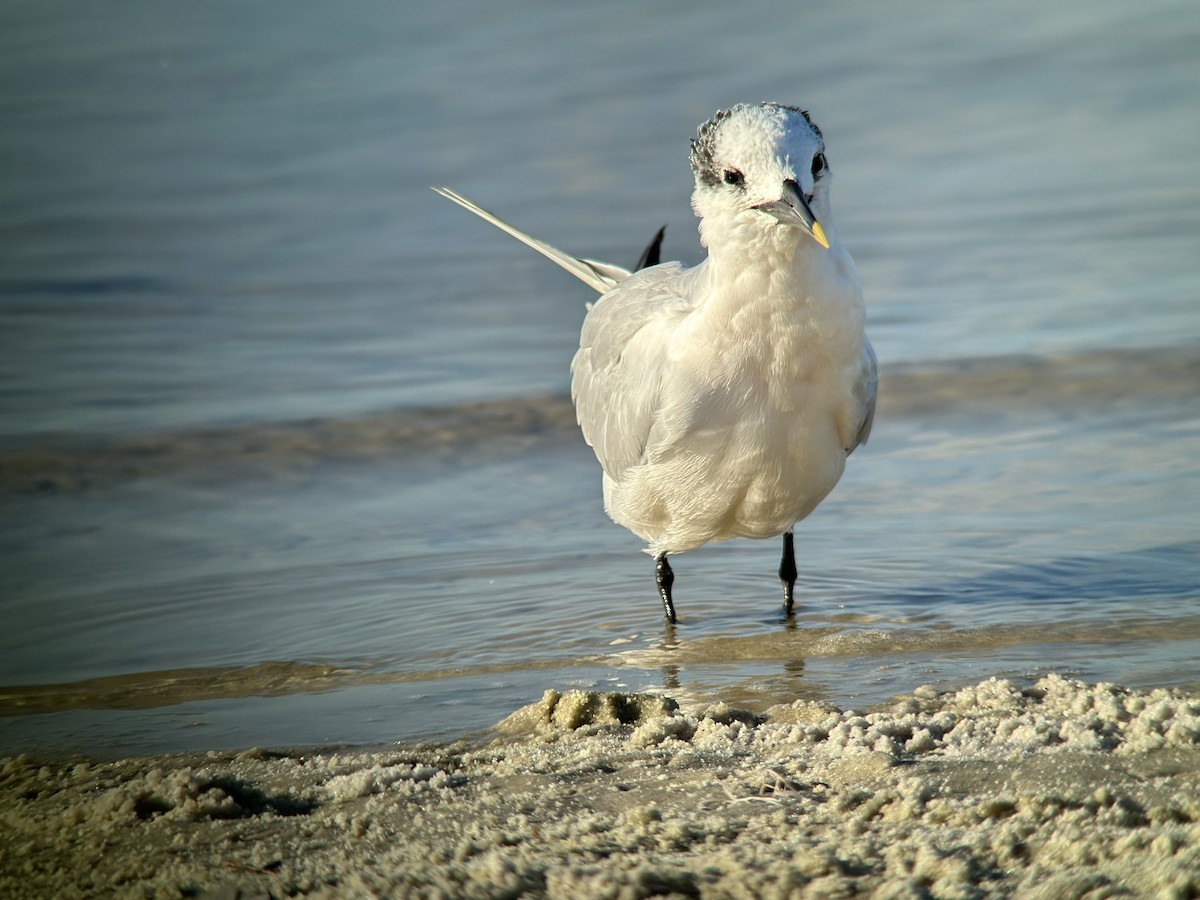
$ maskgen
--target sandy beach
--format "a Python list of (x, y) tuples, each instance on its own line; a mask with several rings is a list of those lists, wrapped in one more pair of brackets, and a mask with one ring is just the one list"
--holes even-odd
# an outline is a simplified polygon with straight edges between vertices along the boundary
[(1200, 696), (1172, 690), (1137, 691), (1049, 676), (1027, 687), (994, 678), (949, 694), (923, 688), (874, 709), (857, 711), (801, 700), (757, 716), (722, 705), (682, 710), (670, 697), (553, 691), (507, 718), (483, 739), (396, 747), (377, 751), (276, 752), (260, 749), (100, 761), (9, 758), (0, 766), (0, 895), (8, 897), (628, 897), (983, 897), (1193, 897), (1200, 893)]

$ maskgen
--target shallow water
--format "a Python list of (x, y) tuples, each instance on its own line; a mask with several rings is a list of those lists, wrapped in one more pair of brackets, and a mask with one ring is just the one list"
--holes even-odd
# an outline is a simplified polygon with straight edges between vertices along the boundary
[[(759, 708), (800, 695), (866, 705), (926, 682), (951, 687), (992, 674), (1023, 678), (1051, 671), (1139, 685), (1200, 685), (1200, 312), (1200, 174), (1197, 170), (1200, 15), (1189, 4), (1092, 5), (1087, 16), (1039, 8), (853, 12), (764, 4), (761, 17), (688, 5), (593, 9), (370, 10), (349, 18), (317, 4), (110, 12), (93, 22), (51, 4), (12, 4), (0, 12), (1, 156), (16, 177), (0, 180), (0, 548), (4, 561), (0, 595), (0, 752), (39, 748), (112, 754), (259, 744), (369, 743), (455, 735), (487, 726), (550, 687), (651, 688)], [(635, 539), (603, 516), (597, 463), (574, 429), (566, 376), (589, 289), (427, 191), (443, 181), (570, 251), (629, 264), (657, 225), (669, 223), (667, 256), (700, 259), (687, 204), (686, 138), (719, 105), (768, 97), (808, 105), (828, 138), (839, 230), (860, 264), (883, 375), (876, 429), (831, 497), (797, 532), (803, 603), (793, 627), (780, 623), (776, 542), (732, 542), (678, 558), (679, 628), (665, 630), (647, 559)]]

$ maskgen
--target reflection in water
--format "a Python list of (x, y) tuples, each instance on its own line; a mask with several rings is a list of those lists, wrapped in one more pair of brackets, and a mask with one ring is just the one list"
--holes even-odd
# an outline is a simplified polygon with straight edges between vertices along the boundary
[[(898, 595), (896, 616), (845, 614), (837, 626), (807, 627), (790, 620), (786, 625), (748, 635), (706, 634), (688, 638), (681, 627), (663, 622), (661, 637), (647, 639), (647, 646), (603, 655), (569, 658), (529, 657), (507, 662), (434, 669), (407, 669), (393, 660), (358, 659), (352, 663), (278, 662), (239, 667), (161, 671), (93, 679), (69, 684), (0, 687), (0, 716), (78, 709), (145, 709), (213, 699), (336, 691), (359, 685), (448, 681), (534, 671), (547, 673), (602, 667), (660, 673), (660, 688), (682, 699), (730, 693), (729, 681), (744, 683), (738, 692), (752, 708), (793, 698), (834, 696), (828, 685), (805, 684), (813, 660), (842, 660), (865, 669), (885, 665), (906, 654), (921, 660), (967, 655), (982, 659), (1018, 649), (1030, 659), (1056, 660), (1050, 649), (1071, 646), (1168, 648), (1174, 642), (1200, 642), (1200, 614), (1196, 614), (1194, 573), (1200, 558), (1200, 544), (1173, 545), (1133, 554), (1142, 567), (1140, 574), (1120, 557), (1063, 560), (1047, 565), (1021, 567), (956, 584)], [(946, 615), (934, 622), (905, 616), (904, 607), (931, 599), (941, 606), (947, 596), (960, 599), (962, 617), (981, 624), (953, 626)], [(1022, 605), (1064, 600), (1085, 605), (1075, 617), (1057, 620), (1041, 617), (1020, 623)], [(1108, 614), (1111, 599), (1134, 601), (1118, 619)], [(1200, 666), (1194, 662), (1189, 672), (1179, 674), (1184, 681), (1200, 681)], [(1154, 601), (1158, 616), (1139, 615), (1139, 606)], [(988, 613), (986, 606), (1004, 604), (1003, 614)]]
[[(657, 646), (656, 650), (668, 659), (683, 646), (677, 635), (678, 628), (677, 623), (664, 618), (664, 628), (665, 636)], [(669, 694), (681, 689), (680, 672), (680, 666), (671, 662), (664, 662), (661, 667), (663, 689)]]

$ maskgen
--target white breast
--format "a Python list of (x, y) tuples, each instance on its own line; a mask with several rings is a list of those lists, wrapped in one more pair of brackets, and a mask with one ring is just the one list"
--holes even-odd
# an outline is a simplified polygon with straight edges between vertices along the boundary
[(611, 517), (647, 541), (652, 552), (680, 552), (734, 537), (763, 538), (781, 534), (809, 514), (834, 487), (843, 472), (849, 437), (840, 433), (861, 416), (853, 390), (863, 344), (862, 305), (856, 279), (839, 279), (833, 290), (822, 284), (822, 301), (784, 294), (779, 285), (721, 285), (720, 303), (702, 303), (677, 325), (666, 346), (660, 400), (640, 463), (604, 480), (606, 507)]

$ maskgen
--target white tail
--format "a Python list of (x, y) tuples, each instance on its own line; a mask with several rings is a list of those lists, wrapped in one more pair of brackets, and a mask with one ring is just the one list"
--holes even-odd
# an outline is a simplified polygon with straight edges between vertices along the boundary
[(603, 294), (631, 275), (630, 271), (622, 267), (598, 261), (571, 256), (521, 231), (452, 189), (444, 186), (434, 186), (434, 191), (468, 210), (536, 250), (602, 294)]

